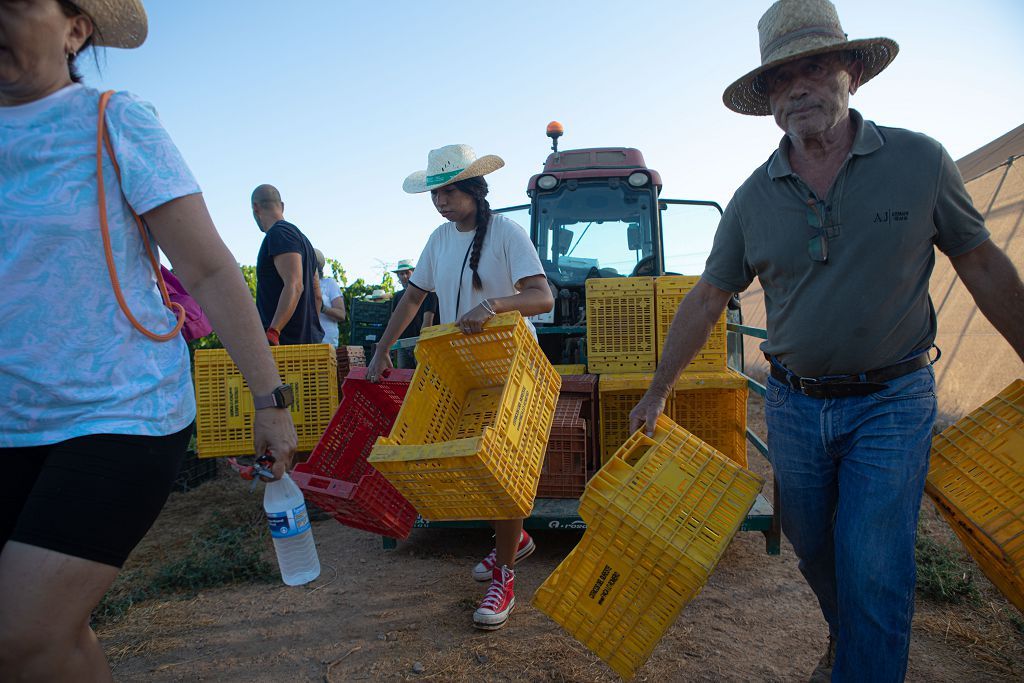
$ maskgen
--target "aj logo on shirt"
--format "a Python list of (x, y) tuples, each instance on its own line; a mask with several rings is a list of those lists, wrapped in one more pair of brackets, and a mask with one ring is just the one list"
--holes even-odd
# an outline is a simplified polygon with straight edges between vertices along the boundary
[(876, 212), (874, 218), (873, 223), (879, 223), (902, 222), (909, 220), (909, 211), (899, 210), (885, 210), (887, 211)]

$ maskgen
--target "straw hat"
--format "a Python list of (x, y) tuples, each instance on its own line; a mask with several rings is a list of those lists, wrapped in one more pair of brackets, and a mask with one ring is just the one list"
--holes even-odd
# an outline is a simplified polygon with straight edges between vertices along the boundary
[(855, 51), (864, 64), (864, 73), (860, 84), (865, 83), (883, 70), (895, 57), (899, 49), (897, 43), (891, 39), (882, 37), (849, 41), (841, 25), (834, 5), (827, 0), (780, 0), (769, 8), (758, 23), (760, 42), (761, 66), (742, 77), (727, 88), (722, 96), (725, 105), (737, 113), (752, 115), (771, 115), (770, 105), (762, 75), (767, 71), (782, 64), (822, 53), (850, 50)]
[(376, 289), (366, 298), (369, 300), (378, 300), (387, 298), (387, 293), (382, 289)]
[(439, 188), (464, 179), (486, 175), (504, 166), (504, 161), (496, 155), (487, 155), (478, 159), (473, 149), (468, 145), (456, 144), (429, 151), (427, 170), (414, 172), (406, 178), (403, 184), (404, 191), (408, 193), (419, 193)]
[(148, 31), (147, 16), (141, 0), (74, 0), (74, 4), (91, 18), (96, 29), (93, 35), (93, 45), (123, 48), (137, 48), (145, 41)]
[(397, 273), (416, 269), (411, 259), (403, 259), (398, 261), (396, 268), (391, 272)]

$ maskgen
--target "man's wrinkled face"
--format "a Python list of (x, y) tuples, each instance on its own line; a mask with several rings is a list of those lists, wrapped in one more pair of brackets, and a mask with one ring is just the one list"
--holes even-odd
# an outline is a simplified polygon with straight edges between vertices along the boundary
[(828, 53), (809, 57), (782, 65), (768, 72), (764, 76), (772, 112), (776, 122), (789, 136), (804, 139), (822, 135), (847, 117), (850, 94), (858, 88), (863, 68), (859, 61), (847, 62), (840, 53)]
[(410, 269), (406, 270), (398, 271), (396, 274), (403, 288), (407, 287), (412, 275), (414, 271)]

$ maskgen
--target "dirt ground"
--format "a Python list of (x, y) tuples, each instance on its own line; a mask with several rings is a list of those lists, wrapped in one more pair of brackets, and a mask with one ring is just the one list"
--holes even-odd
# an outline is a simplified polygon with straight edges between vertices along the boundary
[[(580, 532), (553, 530), (536, 532), (537, 551), (517, 571), (517, 608), (506, 629), (489, 633), (474, 630), (471, 616), (487, 585), (473, 582), (469, 570), (492, 546), (489, 532), (482, 530), (417, 530), (395, 550), (383, 551), (379, 538), (329, 521), (313, 523), (323, 572), (318, 580), (304, 587), (286, 587), (278, 581), (230, 586), (137, 603), (119, 620), (102, 623), (97, 629), (118, 681), (349, 681), (374, 680), (489, 681), (618, 681), (606, 665), (528, 603), (531, 595), (580, 538)], [(704, 590), (684, 611), (637, 675), (638, 681), (805, 681), (823, 651), (827, 632), (815, 601), (798, 572), (791, 547), (784, 542), (781, 556), (767, 556), (761, 533), (738, 533)], [(944, 605), (918, 598), (910, 656), (908, 681), (974, 681), (1024, 680), (1024, 619), (976, 570), (982, 598), (975, 604)], [(252, 507), (253, 519), (259, 519), (260, 495), (248, 495), (246, 484), (225, 474), (193, 492), (175, 495), (126, 568), (132, 570), (174, 554), (194, 527), (216, 517), (218, 503)], [(956, 540), (926, 500), (922, 512), (924, 533), (952, 546)], [(265, 539), (265, 558), (276, 568), (269, 539)], [(760, 458), (751, 456), (754, 469), (768, 472)], [(752, 400), (752, 423), (760, 407)]]

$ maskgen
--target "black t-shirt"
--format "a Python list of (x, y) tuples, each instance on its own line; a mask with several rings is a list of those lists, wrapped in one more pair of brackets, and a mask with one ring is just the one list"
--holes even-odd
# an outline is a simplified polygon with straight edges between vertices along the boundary
[[(429, 292), (416, 315), (400, 336), (401, 339), (414, 337), (418, 337), (421, 331), (424, 314), (428, 311), (434, 313), (434, 324), (438, 324), (438, 302), (437, 295), (433, 292)], [(399, 303), (406, 290), (402, 289), (393, 296), (392, 303), (392, 312), (397, 309)]]
[(316, 264), (316, 257), (310, 242), (297, 227), (283, 220), (279, 220), (266, 233), (258, 254), (256, 269), (257, 282), (256, 297), (257, 308), (264, 328), (268, 328), (272, 322), (284, 285), (274, 263), (274, 256), (289, 253), (298, 253), (302, 258), (302, 278), (303, 290), (296, 308), (287, 324), (280, 331), (280, 343), (289, 345), (296, 344), (316, 344), (322, 342), (324, 335), (318, 316), (320, 301), (315, 301), (314, 279)]

